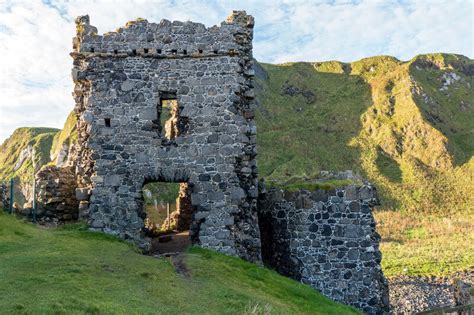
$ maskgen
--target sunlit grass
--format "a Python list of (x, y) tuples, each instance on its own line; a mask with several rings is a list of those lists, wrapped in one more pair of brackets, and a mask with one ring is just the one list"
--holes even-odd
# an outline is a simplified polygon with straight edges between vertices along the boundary
[(381, 249), (383, 255), (382, 266), (386, 276), (405, 275), (444, 275), (474, 267), (474, 216), (469, 214), (444, 217), (433, 215), (416, 215), (391, 211), (377, 211), (375, 215), (378, 231), (382, 237)]
[(84, 225), (77, 224), (55, 229), (47, 229), (21, 222), (0, 210), (0, 313), (5, 314), (266, 314), (265, 310), (271, 310), (271, 314), (357, 314), (354, 309), (331, 301), (307, 286), (279, 275), (275, 272), (235, 258), (198, 248), (191, 248), (183, 257), (189, 276), (177, 274), (171, 260), (141, 255), (133, 246), (104, 234), (87, 231)]

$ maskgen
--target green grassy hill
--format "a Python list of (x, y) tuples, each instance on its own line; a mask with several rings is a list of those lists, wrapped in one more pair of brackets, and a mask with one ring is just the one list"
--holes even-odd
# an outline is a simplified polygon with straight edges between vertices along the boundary
[(77, 131), (76, 127), (77, 119), (75, 112), (71, 112), (67, 118), (65, 123), (61, 131), (56, 133), (50, 150), (51, 154), (51, 159), (57, 164), (61, 164), (67, 160), (67, 154), (70, 147), (77, 139)]
[(0, 147), (0, 182), (8, 182), (12, 177), (15, 181), (15, 200), (21, 208), (22, 204), (30, 199), (32, 194), (33, 166), (32, 156), (33, 152), (37, 170), (49, 163), (61, 163), (66, 161), (69, 147), (77, 139), (76, 120), (76, 115), (72, 112), (68, 117), (62, 129), (25, 127), (16, 129), (13, 133)]
[(283, 182), (291, 178), (317, 178), (320, 170), (339, 171), (351, 169), (375, 183), (380, 190), (384, 208), (442, 214), (468, 211), (474, 202), (474, 195), (465, 193), (474, 189), (472, 177), (474, 173), (474, 75), (474, 61), (459, 55), (434, 54), (418, 56), (406, 63), (387, 56), (374, 57), (347, 64), (334, 61), (318, 63), (295, 63), (279, 65), (261, 64), (267, 76), (261, 76), (257, 81), (259, 105), (257, 114), (259, 161), (260, 174), (271, 182)]
[(419, 55), (406, 63), (389, 56), (373, 57), (350, 63), (343, 63), (335, 61), (312, 63), (293, 63), (278, 65), (262, 64), (258, 70), (257, 93), (259, 104), (256, 116), (257, 124), (258, 163), (261, 176), (271, 183), (282, 183), (287, 186), (288, 181), (316, 182), (321, 170), (340, 171), (350, 169), (373, 182), (378, 188), (382, 205), (375, 215), (382, 238), (383, 267), (386, 275), (413, 274), (444, 274), (474, 266), (474, 193), (474, 105), (474, 61), (464, 56), (448, 54)]
[(38, 169), (43, 165), (47, 164), (50, 160), (50, 150), (55, 136), (60, 130), (52, 128), (25, 128), (18, 128), (0, 147), (0, 182), (6, 182), (12, 178), (15, 178), (15, 190), (16, 200), (21, 207), (32, 193), (33, 167), (33, 163), (32, 156), (34, 151), (34, 160)]
[(308, 286), (281, 276), (274, 272), (239, 259), (193, 247), (178, 260), (160, 259), (142, 255), (129, 245), (104, 234), (86, 231), (81, 225), (65, 226), (59, 229), (48, 229), (21, 222), (0, 210), (0, 302), (2, 314), (191, 314), (270, 314), (359, 314), (359, 312), (347, 306), (330, 301)]

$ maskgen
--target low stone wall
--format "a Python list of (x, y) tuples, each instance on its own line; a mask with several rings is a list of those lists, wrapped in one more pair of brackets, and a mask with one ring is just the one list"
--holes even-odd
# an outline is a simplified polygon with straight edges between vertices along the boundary
[(0, 207), (3, 207), (5, 210), (8, 209), (9, 205), (9, 199), (7, 190), (7, 186), (4, 184), (0, 184)]
[(284, 275), (312, 286), (331, 299), (354, 306), (369, 314), (383, 314), (389, 311), (388, 285), (381, 269), (381, 253), (379, 249), (380, 237), (375, 229), (375, 222), (371, 212), (372, 208), (377, 202), (376, 189), (368, 184), (361, 187), (350, 186), (332, 191), (307, 191), (289, 192), (274, 188), (259, 195), (259, 221), (261, 236), (263, 263)]
[(36, 174), (35, 179), (37, 187), (36, 193), (37, 203), (37, 215), (39, 219), (44, 218), (61, 221), (78, 220), (78, 209), (79, 203), (75, 195), (76, 183), (76, 177), (73, 167), (67, 167), (45, 166)]

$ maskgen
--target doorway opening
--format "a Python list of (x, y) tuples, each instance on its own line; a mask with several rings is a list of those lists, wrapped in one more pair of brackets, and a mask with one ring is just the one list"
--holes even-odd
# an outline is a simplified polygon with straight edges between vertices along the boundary
[(190, 188), (187, 182), (151, 182), (144, 185), (143, 189), (144, 209), (146, 214), (145, 225), (145, 232), (152, 240), (151, 254), (156, 255), (169, 255), (181, 252), (191, 245), (196, 238), (194, 234), (195, 229), (192, 229), (194, 208), (191, 203)]

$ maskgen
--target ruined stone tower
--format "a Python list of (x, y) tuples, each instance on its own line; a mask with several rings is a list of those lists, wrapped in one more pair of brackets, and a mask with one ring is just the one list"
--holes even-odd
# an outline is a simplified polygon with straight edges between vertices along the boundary
[[(73, 70), (75, 109), (78, 119), (78, 140), (75, 161), (79, 187), (75, 193), (80, 202), (80, 214), (91, 227), (132, 240), (144, 248), (150, 245), (142, 233), (144, 214), (142, 203), (142, 186), (149, 181), (180, 182), (187, 183), (194, 211), (192, 216), (191, 231), (192, 239), (201, 246), (254, 261), (260, 261), (260, 241), (256, 210), (257, 196), (256, 129), (252, 107), (254, 103), (252, 57), (253, 18), (242, 11), (235, 11), (221, 25), (207, 28), (201, 23), (162, 21), (156, 25), (140, 18), (115, 31), (98, 36), (96, 28), (90, 25), (88, 15), (76, 18), (77, 34), (73, 42)], [(170, 118), (164, 123), (165, 102), (170, 109)]]

